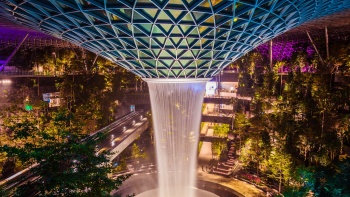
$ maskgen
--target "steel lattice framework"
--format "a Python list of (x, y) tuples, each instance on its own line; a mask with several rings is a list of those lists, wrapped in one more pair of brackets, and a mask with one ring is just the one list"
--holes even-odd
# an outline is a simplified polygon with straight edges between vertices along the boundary
[[(22, 45), (23, 47), (34, 48), (41, 48), (51, 46), (57, 48), (77, 48), (77, 46), (69, 42), (61, 40), (62, 39), (55, 38), (48, 36), (44, 36), (40, 34), (39, 35), (33, 34), (29, 34), (29, 35)], [(21, 34), (14, 30), (14, 34), (2, 34), (1, 30), (2, 30), (0, 27), (0, 50), (5, 50), (8, 48), (12, 49), (13, 48), (17, 46), (22, 41), (25, 36), (25, 34)]]
[(134, 73), (145, 78), (203, 78), (212, 77), (227, 65), (259, 45), (305, 22), (350, 8), (350, 0), (211, 0), (6, 0), (5, 3), (0, 3), (0, 7), (5, 8), (5, 12), (24, 25), (72, 42), (115, 62)]

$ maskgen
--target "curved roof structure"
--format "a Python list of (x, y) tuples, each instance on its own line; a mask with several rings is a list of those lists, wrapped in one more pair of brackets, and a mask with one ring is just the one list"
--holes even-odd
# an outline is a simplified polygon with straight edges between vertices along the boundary
[(9, 48), (14, 48), (19, 44), (20, 44), (23, 39), (26, 35), (28, 32), (28, 35), (24, 42), (23, 41), (22, 46), (32, 48), (38, 48), (52, 46), (58, 48), (76, 48), (77, 46), (69, 42), (50, 36), (41, 33), (24, 30), (12, 29), (11, 27), (10, 29), (5, 27), (3, 28), (0, 27), (0, 50), (3, 50)]
[(71, 43), (58, 38), (53, 37), (36, 30), (31, 29), (20, 25), (17, 21), (7, 20), (13, 17), (2, 9), (0, 9), (0, 50), (8, 48), (13, 48), (17, 46), (22, 41), (24, 37), (28, 34), (27, 38), (22, 44), (22, 46), (33, 48), (37, 48), (51, 46), (59, 48), (72, 48), (77, 46)]
[(109, 59), (138, 75), (145, 78), (203, 78), (212, 77), (227, 65), (259, 45), (283, 33), (308, 21), (312, 20), (350, 8), (350, 0), (335, 0), (331, 1), (317, 0), (199, 0), (121, 0), (117, 1), (101, 0), (57, 0), (53, 1), (39, 0), (8, 0), (0, 4), (4, 9), (3, 15), (13, 19), (26, 26), (74, 43)]

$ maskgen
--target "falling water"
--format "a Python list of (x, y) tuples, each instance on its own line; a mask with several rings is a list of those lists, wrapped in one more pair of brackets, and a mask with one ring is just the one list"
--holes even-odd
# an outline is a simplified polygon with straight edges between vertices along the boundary
[(158, 180), (159, 184), (158, 197), (191, 197), (195, 196), (194, 188), (196, 180), (197, 152), (202, 103), (207, 79), (146, 79), (149, 87), (151, 101), (154, 130), (155, 135), (158, 171)]

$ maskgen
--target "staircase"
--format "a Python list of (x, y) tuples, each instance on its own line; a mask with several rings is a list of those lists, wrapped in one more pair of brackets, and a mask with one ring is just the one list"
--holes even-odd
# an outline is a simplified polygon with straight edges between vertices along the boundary
[(211, 173), (221, 175), (228, 176), (236, 172), (240, 169), (240, 166), (238, 160), (236, 160), (234, 156), (235, 154), (235, 147), (233, 146), (233, 142), (230, 142), (229, 149), (227, 157), (228, 158), (227, 161), (223, 162), (219, 162), (217, 165), (213, 165), (213, 166), (211, 169)]

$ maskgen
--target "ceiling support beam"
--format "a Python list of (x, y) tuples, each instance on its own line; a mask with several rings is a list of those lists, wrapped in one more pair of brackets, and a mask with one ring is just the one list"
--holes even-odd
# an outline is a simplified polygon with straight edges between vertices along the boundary
[(273, 69), (273, 43), (272, 38), (269, 42), (269, 61), (270, 65), (269, 63), (270, 67), (271, 72)]
[(28, 32), (26, 35), (15, 49), (6, 60), (4, 64), (1, 66), (0, 67), (0, 71), (4, 71), (4, 70), (6, 66), (10, 61), (12, 58), (16, 53), (27, 38), (29, 34)]
[(319, 52), (310, 35), (308, 31), (306, 31), (307, 34), (310, 41), (313, 46), (313, 48), (314, 48), (316, 52), (319, 57), (320, 60), (323, 65), (324, 63), (324, 61)]
[(325, 27), (325, 31), (326, 45), (326, 53), (327, 57), (326, 55), (327, 59), (329, 59), (329, 42), (328, 33), (328, 29), (326, 25)]

